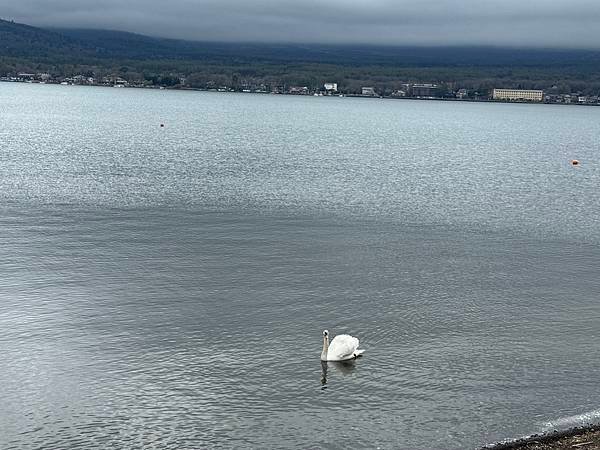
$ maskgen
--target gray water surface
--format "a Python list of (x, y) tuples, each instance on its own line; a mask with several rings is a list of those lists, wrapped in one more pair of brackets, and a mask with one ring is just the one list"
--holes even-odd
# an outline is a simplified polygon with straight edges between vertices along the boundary
[[(600, 108), (396, 101), (0, 84), (0, 399), (0, 447), (5, 449), (122, 448), (196, 449), (201, 448), (473, 448), (495, 440), (579, 423), (599, 416), (600, 332), (600, 226), (599, 163)], [(350, 365), (320, 364), (321, 330), (358, 336), (366, 356)], [(579, 168), (568, 164), (575, 157), (582, 162)]]

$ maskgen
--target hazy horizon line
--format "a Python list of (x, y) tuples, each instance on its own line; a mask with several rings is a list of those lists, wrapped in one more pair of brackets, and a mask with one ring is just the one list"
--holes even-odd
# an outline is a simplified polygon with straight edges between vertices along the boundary
[(551, 45), (533, 44), (521, 45), (510, 43), (502, 43), (480, 42), (473, 43), (455, 42), (442, 43), (420, 42), (412, 42), (404, 44), (395, 42), (374, 42), (362, 40), (350, 41), (345, 41), (333, 39), (308, 40), (294, 39), (283, 40), (255, 39), (217, 39), (208, 37), (198, 38), (172, 37), (159, 32), (155, 34), (116, 27), (74, 25), (47, 25), (23, 22), (12, 18), (6, 18), (0, 17), (1, 20), (19, 25), (55, 32), (70, 30), (75, 31), (87, 31), (108, 32), (128, 34), (143, 37), (176, 42), (221, 44), (234, 45), (238, 44), (251, 45), (278, 46), (322, 46), (356, 48), (419, 48), (442, 49), (487, 49), (533, 51), (567, 51), (600, 52), (600, 44), (596, 46), (576, 45)]
[(448, 44), (413, 43), (408, 44), (363, 42), (317, 41), (283, 40), (279, 41), (265, 40), (229, 40), (205, 38), (201, 39), (179, 38), (160, 35), (155, 35), (115, 28), (99, 27), (61, 26), (39, 26), (16, 22), (13, 23), (56, 32), (61, 30), (110, 32), (127, 34), (149, 38), (169, 41), (193, 43), (229, 44), (268, 45), (299, 46), (363, 47), (384, 48), (398, 48), (463, 49), (483, 49), (552, 51), (581, 51), (600, 52), (600, 44), (598, 47), (554, 46), (531, 45), (527, 46), (485, 43), (477, 44), (452, 43)]

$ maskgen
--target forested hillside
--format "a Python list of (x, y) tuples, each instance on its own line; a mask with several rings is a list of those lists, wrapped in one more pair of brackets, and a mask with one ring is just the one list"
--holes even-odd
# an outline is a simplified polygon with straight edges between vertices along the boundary
[(119, 31), (73, 29), (43, 29), (0, 20), (0, 77), (23, 72), (47, 72), (55, 76), (70, 76), (81, 74), (98, 77), (112, 75), (134, 82), (176, 86), (184, 77), (190, 87), (200, 87), (224, 85), (236, 88), (247, 85), (299, 85), (314, 88), (326, 81), (337, 82), (342, 90), (356, 92), (362, 86), (375, 86), (381, 93), (399, 89), (403, 83), (433, 83), (470, 89), (488, 90), (494, 87), (534, 88), (564, 92), (577, 91), (597, 95), (600, 91), (600, 52), (585, 50), (553, 50), (465, 47), (435, 48), (281, 44), (194, 42), (150, 37)]

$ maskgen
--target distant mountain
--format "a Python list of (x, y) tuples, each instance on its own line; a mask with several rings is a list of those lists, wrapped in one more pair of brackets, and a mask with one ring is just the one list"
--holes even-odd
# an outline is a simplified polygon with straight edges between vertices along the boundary
[(296, 44), (258, 43), (232, 43), (200, 42), (158, 38), (120, 31), (79, 29), (55, 29), (54, 32), (95, 50), (96, 56), (139, 59), (179, 59), (237, 63), (242, 63), (248, 61), (300, 63), (324, 63), (354, 66), (377, 65), (392, 66), (446, 66), (450, 65), (465, 66), (499, 66), (503, 65), (534, 66), (546, 66), (572, 64), (576, 65), (600, 62), (600, 52), (584, 50), (530, 49), (487, 47), (406, 47), (356, 45)]
[(60, 57), (80, 55), (87, 50), (79, 42), (65, 35), (55, 32), (26, 25), (3, 20), (0, 20), (0, 56), (11, 57)]
[(217, 64), (243, 64), (248, 62), (281, 63), (312, 63), (348, 66), (366, 66), (370, 65), (406, 67), (411, 66), (435, 67), (440, 66), (535, 66), (593, 65), (597, 68), (600, 64), (600, 52), (580, 50), (555, 50), (467, 47), (406, 47), (281, 44), (265, 43), (223, 43), (187, 41), (152, 37), (121, 31), (78, 29), (43, 29), (0, 19), (0, 56), (8, 57), (56, 59), (60, 61), (71, 60), (74, 64), (90, 58), (148, 60), (183, 60), (207, 62)]

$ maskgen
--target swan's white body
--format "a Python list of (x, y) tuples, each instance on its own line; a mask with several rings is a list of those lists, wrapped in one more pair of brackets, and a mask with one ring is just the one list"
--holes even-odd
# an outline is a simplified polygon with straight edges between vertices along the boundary
[(329, 343), (329, 334), (326, 329), (323, 333), (323, 350), (321, 356), (321, 361), (343, 361), (355, 359), (360, 356), (365, 351), (358, 348), (359, 344), (359, 340), (352, 336), (344, 334), (338, 335)]

